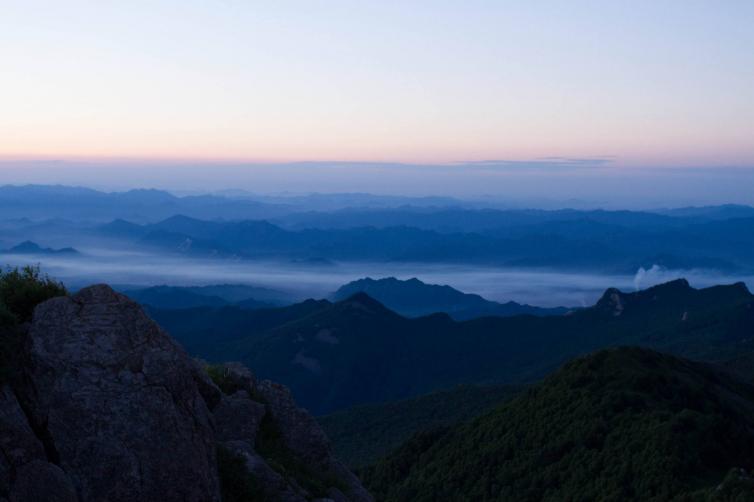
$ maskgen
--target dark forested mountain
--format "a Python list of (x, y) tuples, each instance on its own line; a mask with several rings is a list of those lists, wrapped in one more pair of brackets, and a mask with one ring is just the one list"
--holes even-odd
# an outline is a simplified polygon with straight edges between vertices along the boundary
[(390, 502), (409, 501), (502, 501), (577, 500), (581, 501), (664, 500), (750, 500), (754, 489), (754, 427), (754, 388), (705, 365), (635, 347), (603, 351), (571, 362), (543, 382), (478, 419), (441, 431), (419, 435), (364, 473), (367, 486), (379, 500)]
[[(231, 344), (251, 345), (271, 329), (308, 316), (331, 307), (330, 303), (326, 301), (307, 300), (301, 303), (279, 308), (248, 309), (237, 306), (228, 306), (220, 308), (205, 307), (181, 309), (161, 309), (147, 306), (147, 310), (156, 321), (180, 337), (180, 341), (191, 353), (210, 360), (222, 360), (222, 355), (232, 353)], [(238, 359), (242, 354), (236, 353), (232, 359)]]
[(447, 427), (478, 416), (497, 406), (521, 392), (522, 388), (502, 385), (497, 386), (461, 385), (449, 390), (435, 392), (410, 399), (385, 403), (357, 406), (325, 416), (318, 417), (318, 421), (330, 438), (336, 455), (351, 467), (363, 467), (371, 464), (379, 458), (395, 449), (415, 434)]
[(241, 359), (261, 375), (288, 384), (303, 405), (320, 414), (362, 403), (392, 401), (464, 383), (523, 383), (539, 379), (571, 357), (603, 347), (622, 345), (642, 345), (693, 358), (714, 361), (728, 360), (754, 349), (754, 299), (743, 284), (699, 289), (692, 288), (683, 279), (631, 294), (609, 289), (595, 306), (561, 316), (488, 317), (459, 322), (442, 313), (414, 319), (399, 316), (362, 292), (337, 303), (311, 301), (285, 308), (250, 311), (235, 308), (199, 309), (176, 312), (153, 310), (151, 315), (197, 355), (212, 360)]
[(366, 278), (351, 282), (339, 288), (332, 296), (335, 301), (343, 300), (359, 292), (365, 293), (395, 312), (408, 317), (416, 317), (440, 312), (446, 313), (456, 320), (465, 320), (485, 316), (506, 316), (526, 314), (535, 315), (561, 315), (568, 312), (568, 308), (544, 308), (521, 304), (511, 301), (503, 304), (485, 299), (479, 295), (463, 293), (449, 286), (426, 284), (416, 278), (401, 280), (391, 277), (377, 280)]
[(128, 290), (123, 291), (133, 300), (141, 304), (163, 309), (177, 309), (203, 307), (218, 307), (228, 305), (229, 302), (220, 297), (213, 295), (205, 295), (193, 292), (185, 288), (166, 286), (154, 286), (148, 288)]

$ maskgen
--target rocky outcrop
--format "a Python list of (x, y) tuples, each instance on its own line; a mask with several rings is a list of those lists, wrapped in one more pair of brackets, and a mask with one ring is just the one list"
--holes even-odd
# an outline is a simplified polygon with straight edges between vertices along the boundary
[[(342, 463), (333, 457), (329, 440), (317, 422), (307, 411), (296, 406), (289, 390), (284, 386), (267, 380), (257, 381), (249, 370), (236, 362), (214, 368), (226, 393), (213, 411), (219, 440), (224, 441), (223, 446), (243, 458), (248, 471), (260, 481), (266, 495), (276, 500), (296, 502), (322, 497), (318, 500), (334, 500), (368, 502), (373, 499), (359, 481)], [(283, 464), (282, 475), (270, 466)]]
[[(372, 498), (357, 479), (342, 463), (333, 457), (329, 441), (324, 432), (313, 417), (305, 410), (297, 407), (288, 389), (284, 386), (264, 379), (257, 387), (257, 392), (268, 404), (268, 410), (274, 420), (278, 425), (283, 442), (290, 450), (294, 456), (302, 461), (320, 477), (335, 479), (340, 481), (351, 500), (368, 501)], [(333, 496), (331, 491), (328, 495)]]
[(31, 428), (25, 414), (10, 387), (5, 385), (0, 391), (0, 488), (8, 497), (10, 501), (40, 500), (62, 502), (73, 502), (77, 500), (72, 482), (58, 466), (48, 461), (44, 447)]
[[(270, 500), (311, 500), (331, 492), (333, 500), (371, 501), (356, 477), (331, 456), (327, 439), (309, 414), (297, 408), (286, 391), (268, 382), (257, 383), (250, 371), (239, 365), (229, 364), (220, 368), (222, 379), (218, 387), (207, 375), (203, 366), (193, 360), (130, 299), (101, 284), (84, 289), (74, 296), (55, 298), (38, 306), (26, 338), (21, 375), (0, 389), (0, 497), (15, 501), (57, 500), (64, 501), (124, 501), (145, 500), (210, 502), (222, 500), (224, 465), (218, 466), (218, 447), (238, 458), (253, 489)], [(296, 469), (285, 469), (285, 461), (307, 466), (305, 480), (296, 480)], [(269, 431), (285, 439), (270, 449)]]
[(197, 387), (199, 369), (171, 338), (146, 316), (138, 305), (106, 286), (96, 286), (83, 290), (73, 297), (58, 297), (37, 306), (29, 333), (25, 385), (21, 390), (32, 428), (42, 431), (51, 458), (71, 479), (81, 500), (166, 500), (202, 502), (220, 500), (219, 482), (215, 467), (215, 444), (211, 414)]

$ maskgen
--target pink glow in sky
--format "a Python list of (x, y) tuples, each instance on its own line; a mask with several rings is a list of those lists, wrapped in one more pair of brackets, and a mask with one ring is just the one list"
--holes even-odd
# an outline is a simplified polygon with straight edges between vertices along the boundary
[(285, 161), (325, 160), (436, 163), (498, 159), (528, 160), (547, 157), (610, 158), (614, 166), (754, 166), (754, 2), (683, 0), (622, 2), (554, 1), (273, 2), (231, 0), (208, 2), (160, 0), (127, 2), (12, 0), (3, 2), (0, 23), (0, 159), (94, 158)]

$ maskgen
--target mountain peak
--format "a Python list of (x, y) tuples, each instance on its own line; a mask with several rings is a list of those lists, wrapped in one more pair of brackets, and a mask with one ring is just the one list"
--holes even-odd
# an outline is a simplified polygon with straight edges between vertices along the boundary
[(443, 311), (456, 320), (465, 320), (477, 317), (492, 316), (508, 316), (520, 314), (547, 315), (556, 315), (565, 313), (565, 309), (559, 308), (547, 309), (518, 304), (514, 302), (503, 304), (488, 300), (476, 294), (465, 293), (447, 285), (429, 284), (415, 277), (403, 280), (392, 276), (378, 279), (368, 277), (353, 281), (340, 287), (331, 297), (337, 300), (345, 299), (358, 292), (366, 293), (386, 307), (404, 316), (411, 317), (419, 317)]
[(687, 279), (683, 278), (679, 278), (674, 280), (673, 280), (653, 286), (643, 291), (648, 292), (668, 292), (687, 291), (695, 289), (691, 287)]
[(379, 311), (391, 312), (381, 303), (364, 292), (360, 291), (337, 303), (339, 305), (356, 308), (360, 310), (364, 310), (374, 312), (381, 312)]
[(614, 316), (621, 316), (629, 305), (633, 313), (648, 309), (657, 312), (680, 311), (684, 320), (692, 312), (711, 308), (715, 306), (731, 306), (752, 300), (752, 296), (745, 284), (741, 282), (733, 284), (708, 287), (699, 289), (692, 287), (686, 279), (680, 278), (639, 291), (626, 293), (614, 288), (607, 289), (595, 306), (596, 311), (609, 312)]
[(16, 252), (37, 252), (43, 249), (36, 243), (30, 240), (26, 240), (11, 248), (11, 251)]
[(596, 305), (613, 304), (620, 299), (635, 296), (645, 296), (651, 294), (672, 292), (681, 292), (696, 291), (690, 285), (688, 281), (684, 278), (679, 278), (670, 281), (652, 286), (643, 290), (639, 290), (634, 292), (624, 292), (617, 288), (611, 287), (606, 290)]
[(169, 217), (157, 223), (159, 225), (184, 224), (184, 223), (199, 224), (204, 224), (208, 222), (199, 219), (181, 214), (177, 214)]
[(45, 248), (42, 247), (35, 242), (27, 240), (5, 251), (11, 254), (45, 255), (54, 254), (79, 254), (74, 248), (63, 248), (59, 249)]

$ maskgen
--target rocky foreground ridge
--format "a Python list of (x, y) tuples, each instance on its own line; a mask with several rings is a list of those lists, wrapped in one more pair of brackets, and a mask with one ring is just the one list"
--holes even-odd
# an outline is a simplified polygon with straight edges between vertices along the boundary
[(281, 501), (331, 500), (335, 502), (373, 500), (356, 477), (332, 455), (327, 438), (311, 416), (296, 405), (286, 387), (267, 381), (257, 381), (249, 370), (236, 363), (209, 368), (190, 358), (137, 304), (103, 284), (81, 290), (77, 295), (54, 298), (37, 306), (20, 351), (21, 371), (0, 388), (0, 501), (185, 501), (258, 500)]

